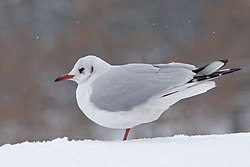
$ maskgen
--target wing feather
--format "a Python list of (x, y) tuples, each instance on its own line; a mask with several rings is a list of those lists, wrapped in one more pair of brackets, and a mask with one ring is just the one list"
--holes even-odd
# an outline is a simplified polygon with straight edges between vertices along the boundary
[(158, 93), (163, 91), (180, 85), (185, 84), (193, 78), (194, 74), (196, 74), (191, 71), (196, 67), (190, 65), (178, 63), (172, 63), (168, 64), (160, 64), (156, 65), (144, 64), (130, 64), (121, 66), (117, 66), (113, 67), (110, 71), (104, 74), (95, 80), (92, 84), (92, 93), (90, 97), (90, 101), (96, 105), (100, 109), (109, 111), (113, 112), (118, 111), (129, 111), (133, 108), (137, 106), (146, 102), (150, 98)]

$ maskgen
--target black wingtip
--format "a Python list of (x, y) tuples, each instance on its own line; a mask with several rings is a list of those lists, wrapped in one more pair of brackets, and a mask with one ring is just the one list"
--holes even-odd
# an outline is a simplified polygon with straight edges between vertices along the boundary
[(230, 60), (227, 59), (223, 59), (221, 60), (217, 60), (225, 64)]
[(230, 69), (223, 69), (215, 72), (209, 75), (205, 75), (199, 76), (201, 75), (195, 76), (194, 77), (194, 78), (187, 83), (189, 83), (198, 81), (207, 80), (208, 80), (219, 77), (223, 75), (229, 74), (237, 71), (241, 70), (241, 68), (232, 68)]
[(241, 70), (241, 68), (232, 68), (231, 71), (234, 72)]
[(230, 69), (225, 69), (215, 72), (216, 73), (223, 75), (229, 74), (237, 71), (241, 70), (241, 68), (232, 68)]
[[(211, 64), (212, 63), (208, 64), (202, 67), (198, 68), (192, 71), (195, 73), (198, 73), (205, 69), (207, 66)], [(227, 59), (222, 59), (220, 60), (216, 60), (222, 62), (223, 64), (220, 68), (224, 67), (229, 60)]]

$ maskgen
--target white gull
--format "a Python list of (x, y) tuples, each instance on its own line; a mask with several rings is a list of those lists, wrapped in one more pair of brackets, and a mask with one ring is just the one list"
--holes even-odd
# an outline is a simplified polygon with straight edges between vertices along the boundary
[(115, 65), (111, 65), (96, 56), (90, 55), (78, 60), (71, 71), (67, 74), (62, 75), (54, 81), (70, 80), (75, 81), (78, 85), (76, 92), (76, 97), (78, 105), (84, 114), (92, 121), (104, 127), (118, 129), (127, 129), (123, 139), (127, 139), (130, 128), (134, 127), (141, 124), (151, 122), (157, 120), (170, 106), (183, 99), (204, 93), (215, 87), (215, 82), (211, 80), (221, 76), (227, 74), (240, 70), (239, 68), (225, 69), (221, 69), (229, 60), (218, 60), (199, 68), (189, 64), (178, 63), (158, 64), (137, 64)]

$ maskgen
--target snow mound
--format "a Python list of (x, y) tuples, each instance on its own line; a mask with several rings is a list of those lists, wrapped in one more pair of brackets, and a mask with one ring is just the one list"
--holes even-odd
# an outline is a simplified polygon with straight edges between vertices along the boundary
[(180, 135), (172, 137), (148, 139), (142, 139), (123, 141), (94, 141), (90, 140), (78, 141), (70, 141), (66, 138), (45, 142), (26, 142), (19, 144), (11, 145), (7, 144), (0, 147), (0, 167), (51, 167), (66, 167), (70, 166), (77, 167), (97, 167), (145, 167), (188, 166), (193, 167), (197, 166), (208, 167), (214, 166), (225, 167), (233, 167), (237, 166), (242, 167), (250, 167), (250, 133), (240, 133), (238, 134), (200, 136), (191, 136), (191, 137)]

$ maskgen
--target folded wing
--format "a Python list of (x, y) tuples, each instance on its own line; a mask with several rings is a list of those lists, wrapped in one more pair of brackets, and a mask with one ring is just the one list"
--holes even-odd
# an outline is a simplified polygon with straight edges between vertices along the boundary
[(185, 84), (191, 80), (192, 80), (195, 74), (192, 70), (196, 69), (194, 66), (186, 64), (178, 63), (171, 63), (167, 64), (160, 64), (156, 65), (144, 64), (132, 64), (120, 66), (116, 66), (108, 72), (103, 75), (97, 79), (92, 83), (92, 93), (90, 99), (98, 108), (109, 111), (113, 112), (120, 111), (128, 111), (137, 106), (144, 103), (149, 99), (158, 93), (171, 88)]

